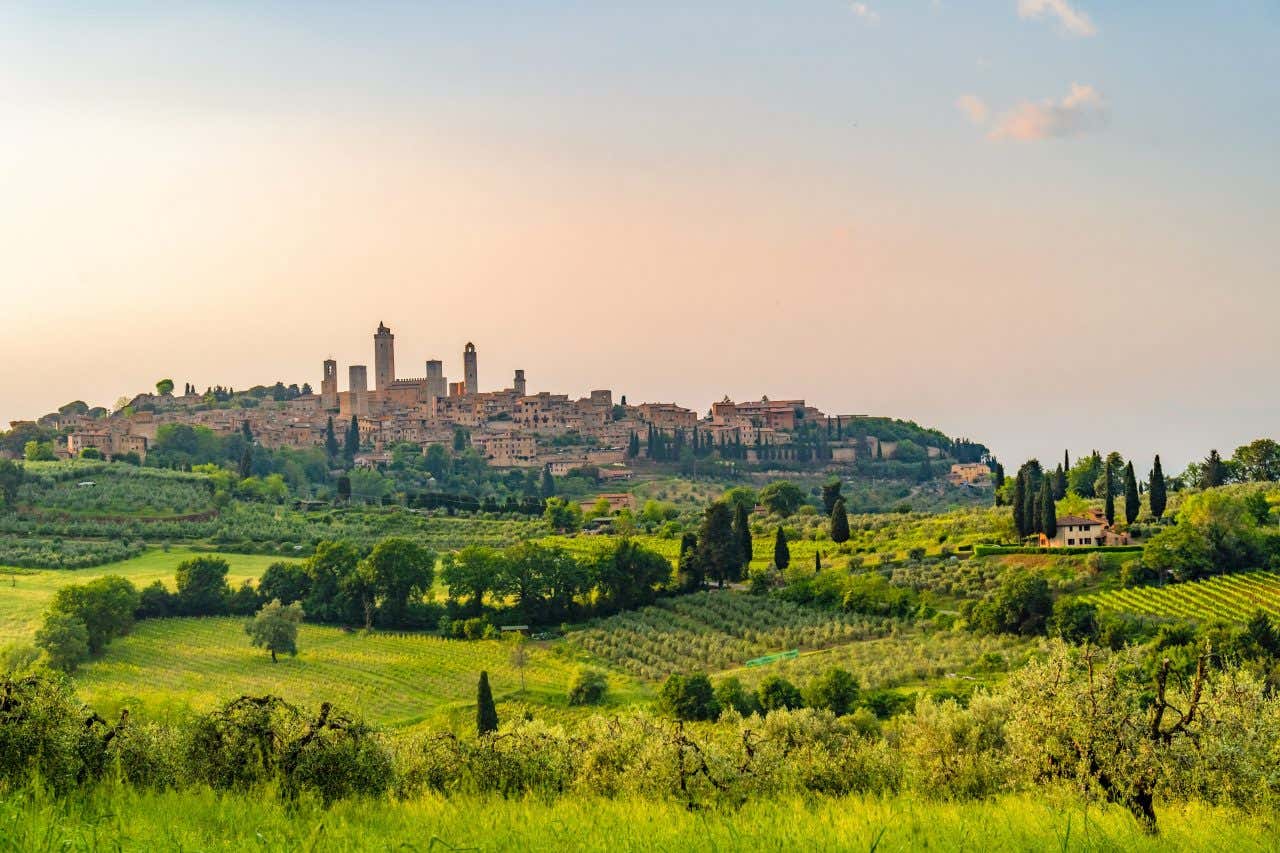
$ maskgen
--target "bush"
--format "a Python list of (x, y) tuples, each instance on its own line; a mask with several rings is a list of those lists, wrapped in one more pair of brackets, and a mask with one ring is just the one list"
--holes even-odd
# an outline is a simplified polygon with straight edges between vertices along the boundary
[(804, 703), (800, 691), (789, 681), (781, 676), (773, 675), (764, 679), (760, 684), (757, 690), (757, 698), (762, 709), (766, 712), (783, 709), (793, 709), (803, 707)]
[(568, 694), (568, 701), (570, 706), (598, 705), (603, 703), (607, 695), (608, 685), (606, 676), (598, 670), (583, 668), (576, 672)]
[(669, 676), (660, 690), (658, 701), (659, 710), (663, 713), (683, 721), (714, 720), (719, 716), (721, 709), (709, 679), (704, 672), (686, 676), (677, 674)]
[(848, 671), (838, 667), (832, 667), (824, 673), (812, 679), (807, 686), (805, 692), (805, 699), (809, 707), (828, 710), (840, 717), (851, 712), (856, 706), (859, 694), (859, 685), (857, 679)]

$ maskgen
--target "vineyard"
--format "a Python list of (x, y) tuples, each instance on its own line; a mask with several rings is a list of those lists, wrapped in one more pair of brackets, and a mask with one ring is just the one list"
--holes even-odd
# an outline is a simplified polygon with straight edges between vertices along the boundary
[(776, 599), (722, 591), (710, 591), (664, 600), (653, 606), (604, 619), (593, 626), (567, 635), (570, 644), (613, 666), (640, 677), (656, 681), (676, 672), (725, 669), (766, 654), (794, 648), (819, 648), (879, 636), (888, 629), (888, 622), (815, 609)]
[(1144, 616), (1186, 619), (1220, 619), (1236, 622), (1244, 622), (1260, 609), (1273, 617), (1280, 617), (1280, 574), (1262, 571), (1219, 576), (1214, 578), (1159, 587), (1142, 587), (1122, 589), (1092, 595), (1085, 598), (1101, 609), (1126, 612)]
[[(449, 640), (420, 634), (367, 633), (303, 624), (298, 635), (299, 656), (273, 664), (267, 654), (249, 646), (240, 618), (159, 619), (138, 624), (132, 634), (114, 642), (104, 658), (81, 669), (75, 677), (82, 697), (96, 707), (112, 709), (125, 706), (155, 711), (176, 706), (205, 710), (234, 695), (274, 693), (291, 702), (314, 706), (325, 700), (359, 710), (370, 722), (402, 726), (475, 701), (477, 675), (487, 670), (497, 700), (566, 706), (566, 692), (576, 666), (562, 658), (532, 646), (525, 670), (526, 693), (520, 696), (520, 674), (510, 661), (510, 642)], [(614, 693), (624, 699), (628, 694), (625, 681), (615, 678)]]

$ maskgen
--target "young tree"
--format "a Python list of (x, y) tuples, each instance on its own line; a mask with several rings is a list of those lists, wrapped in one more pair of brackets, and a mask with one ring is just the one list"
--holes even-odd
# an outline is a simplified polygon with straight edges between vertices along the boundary
[(705, 673), (695, 673), (687, 676), (678, 674), (669, 676), (660, 690), (658, 700), (658, 708), (663, 713), (684, 721), (701, 721), (714, 720), (719, 717), (721, 708), (709, 679)]
[(481, 736), (494, 732), (498, 729), (499, 722), (495, 704), (490, 687), (487, 671), (480, 672), (477, 690), (477, 733)]
[(158, 381), (155, 386), (158, 395), (162, 396), (166, 396), (171, 394), (175, 386), (174, 380), (166, 378)]
[(759, 500), (772, 512), (784, 517), (792, 515), (804, 502), (804, 493), (797, 485), (785, 480), (777, 480), (766, 485), (759, 493)]
[(282, 605), (279, 599), (273, 599), (262, 607), (245, 625), (245, 630), (249, 637), (253, 646), (265, 648), (270, 653), (272, 662), (278, 663), (278, 654), (284, 653), (293, 656), (297, 655), (297, 639), (298, 627), (303, 618), (302, 605), (296, 601), (288, 605)]
[(1124, 483), (1125, 517), (1127, 523), (1131, 525), (1137, 519), (1140, 508), (1140, 496), (1132, 462), (1126, 464), (1124, 472)]
[(1162, 517), (1167, 505), (1167, 487), (1158, 453), (1154, 460), (1154, 464), (1150, 476), (1149, 496), (1150, 510), (1153, 517), (1158, 520)]
[(830, 531), (830, 538), (839, 545), (849, 541), (851, 533), (844, 500), (842, 497), (837, 499), (831, 512)]
[[(525, 690), (525, 671), (529, 658), (529, 652), (527, 638), (522, 631), (517, 630), (513, 632), (512, 648), (509, 656), (510, 664), (520, 672), (520, 691), (522, 695)], [(573, 704), (571, 695), (571, 704)]]
[(789, 565), (790, 559), (790, 553), (783, 527), (779, 525), (776, 532), (774, 550), (774, 565), (780, 570), (786, 569)]
[(705, 581), (705, 572), (698, 557), (697, 538), (695, 534), (686, 531), (682, 537), (677, 568), (677, 587), (684, 592), (691, 592), (700, 588)]

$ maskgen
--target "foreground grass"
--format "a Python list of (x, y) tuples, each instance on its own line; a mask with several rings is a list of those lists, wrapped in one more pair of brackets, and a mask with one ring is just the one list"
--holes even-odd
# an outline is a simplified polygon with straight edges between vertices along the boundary
[[(83, 583), (105, 575), (118, 575), (126, 578), (140, 589), (159, 579), (172, 590), (177, 565), (196, 553), (186, 548), (174, 548), (168, 551), (153, 549), (134, 558), (116, 563), (81, 569), (15, 570), (19, 574), (0, 576), (0, 644), (8, 642), (31, 642), (49, 602), (58, 589), (73, 584)], [(234, 589), (247, 579), (257, 579), (270, 564), (282, 560), (279, 556), (265, 555), (217, 554), (230, 565), (228, 581)]]
[[(283, 657), (274, 665), (266, 653), (250, 646), (241, 618), (177, 618), (139, 622), (130, 635), (113, 641), (103, 657), (81, 668), (74, 677), (81, 697), (99, 711), (127, 707), (160, 716), (178, 709), (210, 710), (235, 695), (272, 693), (294, 703), (315, 707), (322, 701), (332, 701), (376, 724), (402, 726), (473, 706), (478, 672), (488, 670), (496, 700), (567, 708), (567, 690), (578, 665), (536, 643), (530, 644), (523, 694), (519, 670), (510, 662), (511, 643), (498, 640), (462, 641), (415, 634), (349, 632), (335, 627), (304, 624), (299, 631), (297, 658)], [(638, 683), (616, 676), (611, 685), (615, 703), (641, 699)]]
[(472, 797), (428, 797), (404, 803), (385, 801), (340, 803), (326, 811), (308, 803), (290, 808), (259, 794), (219, 796), (207, 791), (151, 793), (127, 789), (102, 789), (60, 801), (40, 795), (10, 795), (0, 800), (0, 850), (245, 850), (598, 850), (603, 851), (658, 850), (1006, 850), (1061, 849), (1105, 851), (1274, 849), (1276, 821), (1196, 804), (1164, 806), (1160, 837), (1144, 836), (1128, 814), (1116, 808), (1085, 807), (1074, 799), (1013, 794), (985, 802), (935, 803), (902, 796), (887, 799), (861, 798), (752, 802), (736, 811), (690, 812), (676, 803), (567, 798), (552, 802)]

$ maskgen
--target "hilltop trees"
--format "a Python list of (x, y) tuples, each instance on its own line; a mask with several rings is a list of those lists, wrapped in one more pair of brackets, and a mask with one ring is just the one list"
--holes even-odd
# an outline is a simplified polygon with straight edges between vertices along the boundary
[(175, 386), (174, 380), (167, 378), (157, 381), (155, 386), (158, 395), (163, 396), (167, 396), (171, 394)]
[(265, 648), (270, 653), (272, 663), (278, 663), (278, 654), (283, 653), (296, 656), (298, 627), (303, 617), (302, 605), (296, 601), (288, 605), (282, 605), (278, 599), (273, 599), (259, 610), (257, 614), (246, 623), (245, 630), (253, 646)]

